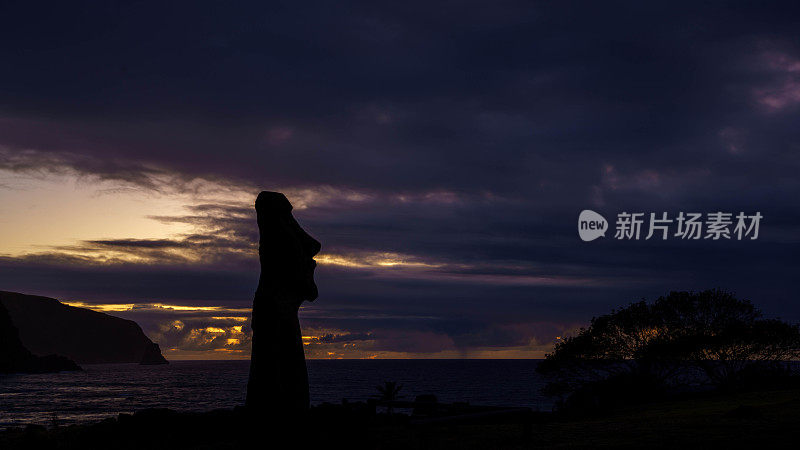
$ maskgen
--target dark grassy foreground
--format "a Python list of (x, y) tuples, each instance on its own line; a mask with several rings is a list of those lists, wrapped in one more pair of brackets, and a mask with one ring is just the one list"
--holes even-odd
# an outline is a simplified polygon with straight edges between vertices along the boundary
[(372, 415), (353, 407), (332, 406), (315, 408), (299, 427), (294, 427), (264, 418), (250, 419), (241, 411), (216, 411), (199, 414), (181, 414), (164, 410), (150, 410), (89, 425), (52, 428), (35, 427), (9, 430), (0, 434), (0, 449), (37, 448), (79, 449), (90, 448), (129, 449), (137, 448), (148, 449), (168, 448), (230, 449), (254, 446), (258, 448), (324, 448), (344, 443), (344, 448), (406, 449), (583, 448), (797, 448), (800, 444), (800, 389), (791, 389), (708, 396), (619, 409), (602, 415), (570, 417), (547, 414), (534, 414), (489, 418), (469, 418), (456, 422), (419, 423), (406, 416)]

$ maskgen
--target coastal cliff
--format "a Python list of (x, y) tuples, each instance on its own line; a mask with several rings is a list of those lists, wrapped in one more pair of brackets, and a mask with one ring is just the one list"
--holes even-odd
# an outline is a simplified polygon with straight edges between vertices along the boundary
[(62, 355), (78, 363), (88, 364), (99, 363), (124, 363), (163, 364), (167, 363), (156, 344), (149, 339), (135, 322), (88, 309), (69, 306), (51, 298), (0, 291), (0, 301), (7, 311), (13, 325), (18, 331), (19, 340), (33, 355)]
[(0, 373), (43, 373), (64, 371), (81, 370), (74, 362), (65, 357), (57, 355), (49, 355), (41, 357), (33, 355), (20, 341), (17, 329), (12, 322), (7, 310), (0, 302)]

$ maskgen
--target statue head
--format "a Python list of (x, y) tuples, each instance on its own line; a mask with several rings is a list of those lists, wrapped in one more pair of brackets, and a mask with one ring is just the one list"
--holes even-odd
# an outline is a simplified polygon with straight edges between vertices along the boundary
[(261, 278), (258, 290), (267, 290), (294, 298), (299, 302), (316, 300), (318, 294), (317, 287), (314, 281), (314, 272), (317, 262), (312, 258), (321, 250), (321, 244), (302, 229), (292, 215), (292, 205), (282, 193), (264, 191), (259, 194), (256, 201), (257, 217), (260, 235), (259, 251), (261, 266)]

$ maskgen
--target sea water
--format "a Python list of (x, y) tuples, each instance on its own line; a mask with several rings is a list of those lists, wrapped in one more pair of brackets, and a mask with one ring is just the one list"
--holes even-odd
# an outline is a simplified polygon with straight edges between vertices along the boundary
[[(0, 428), (35, 423), (42, 425), (84, 423), (148, 408), (169, 408), (182, 411), (202, 411), (243, 405), (250, 361), (173, 361), (169, 365), (143, 366), (136, 364), (106, 364), (84, 365), (84, 371), (49, 374), (0, 375)], [(535, 370), (538, 360), (308, 360), (308, 366), (311, 400), (314, 405), (324, 402), (339, 403), (345, 398), (351, 401), (364, 401), (378, 394), (377, 386), (387, 381), (394, 381), (403, 385), (399, 400), (412, 400), (418, 394), (434, 394), (442, 402), (459, 401), (477, 405), (524, 406), (540, 410), (550, 410), (554, 400), (543, 396), (540, 392), (545, 383)]]

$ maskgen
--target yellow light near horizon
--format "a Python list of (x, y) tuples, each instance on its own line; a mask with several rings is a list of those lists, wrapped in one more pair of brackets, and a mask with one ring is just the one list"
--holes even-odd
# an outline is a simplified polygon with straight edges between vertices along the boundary
[(318, 264), (339, 266), (355, 268), (369, 268), (392, 267), (417, 268), (435, 268), (444, 266), (440, 263), (418, 261), (414, 258), (407, 255), (402, 255), (394, 253), (380, 252), (369, 253), (356, 255), (324, 254), (317, 255), (315, 258)]
[[(94, 303), (79, 301), (61, 301), (61, 303), (71, 306), (89, 309), (101, 312), (125, 312), (135, 310), (160, 309), (190, 313), (193, 312), (212, 312), (249, 313), (251, 308), (231, 308), (223, 306), (198, 306), (176, 305), (160, 303), (126, 303), (114, 304)], [(210, 319), (219, 320), (234, 320), (238, 322), (245, 322), (250, 319), (245, 316), (214, 316)]]
[(203, 306), (193, 306), (173, 305), (158, 303), (154, 303), (150, 306), (157, 308), (169, 309), (177, 311), (217, 311), (222, 307), (216, 306), (209, 306), (211, 307)]
[(130, 311), (137, 305), (133, 303), (123, 304), (93, 304), (77, 301), (70, 302), (66, 301), (62, 301), (61, 303), (71, 306), (81, 308), (89, 309), (100, 312), (117, 312)]
[(2, 220), (2, 232), (0, 236), (0, 255), (18, 256), (48, 248), (73, 245), (78, 242), (87, 240), (135, 238), (140, 239), (158, 239), (189, 232), (193, 229), (189, 223), (165, 223), (150, 219), (149, 216), (185, 214), (186, 200), (130, 187), (122, 188), (116, 183), (89, 179), (75, 174), (49, 175), (24, 175), (0, 169), (0, 176), (6, 188), (0, 189), (0, 216)]
[(361, 263), (356, 260), (349, 259), (345, 257), (331, 254), (322, 254), (316, 256), (314, 258), (318, 264), (325, 265), (335, 265), (349, 267), (369, 267), (369, 265)]

